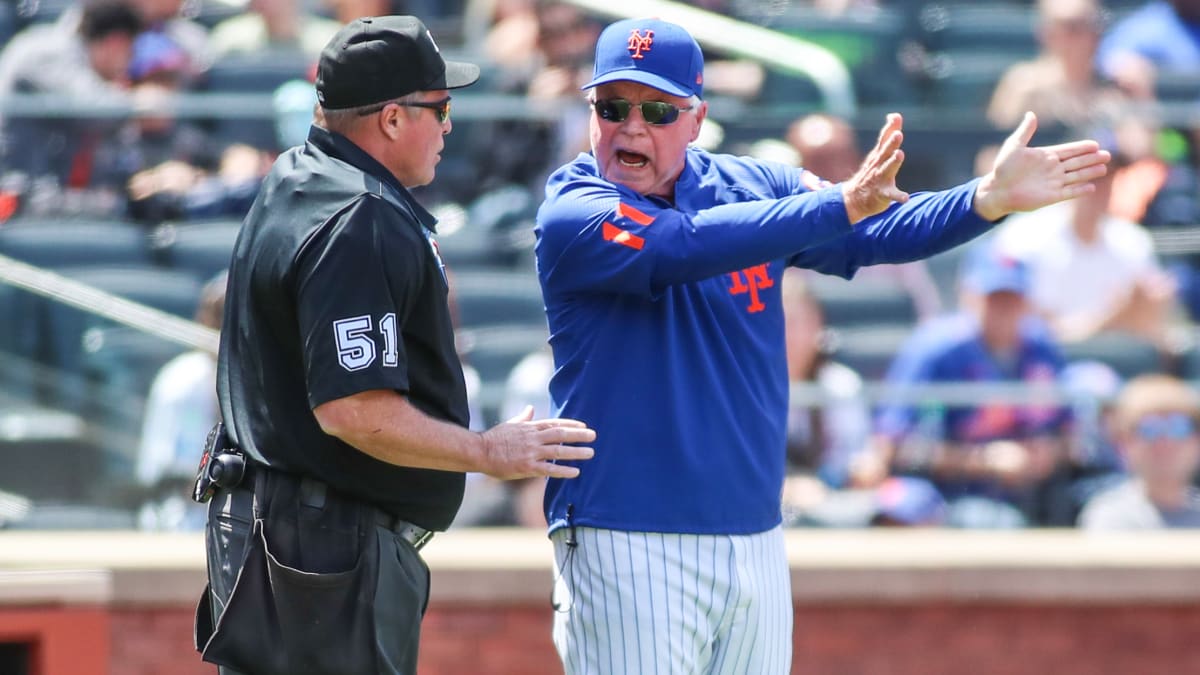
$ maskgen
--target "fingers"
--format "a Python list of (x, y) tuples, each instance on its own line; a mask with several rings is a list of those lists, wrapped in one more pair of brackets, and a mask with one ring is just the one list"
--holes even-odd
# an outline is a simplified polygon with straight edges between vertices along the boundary
[(880, 167), (880, 171), (885, 178), (893, 182), (898, 173), (905, 158), (904, 152), (898, 149), (898, 144), (896, 148)]
[(1061, 168), (1068, 172), (1078, 171), (1087, 167), (1100, 166), (1106, 169), (1106, 165), (1111, 158), (1110, 153), (1105, 151), (1079, 155), (1065, 159), (1060, 157)]
[(880, 146), (891, 133), (898, 131), (902, 128), (902, 116), (898, 113), (893, 112), (886, 115), (885, 123), (881, 130), (877, 140), (876, 146)]
[(582, 428), (587, 426), (584, 422), (572, 419), (551, 418), (549, 419), (543, 419), (535, 420), (529, 423), (534, 425), (539, 429), (562, 428)]
[(881, 129), (875, 145), (864, 159), (862, 166), (868, 167), (876, 163), (879, 157), (889, 155), (894, 149), (890, 150), (886, 147), (894, 142), (898, 143), (903, 138), (895, 139), (894, 135), (902, 129), (902, 116), (898, 113), (889, 113), (886, 118), (885, 123)]
[(1099, 164), (1066, 173), (1064, 177), (1064, 184), (1069, 185), (1091, 181), (1103, 177), (1107, 172), (1107, 165)]
[(1062, 188), (1061, 193), (1063, 195), (1062, 200), (1072, 199), (1095, 191), (1095, 186), (1091, 183), (1083, 182), (1085, 183), (1076, 183), (1071, 185), (1067, 185)]
[(1081, 140), (1046, 147), (1045, 149), (1053, 153), (1061, 162), (1075, 157), (1093, 154), (1104, 157), (1106, 162), (1111, 158), (1111, 154), (1107, 151), (1101, 151), (1098, 143), (1093, 140)]
[(571, 479), (580, 476), (580, 469), (576, 467), (567, 465), (561, 465), (543, 462), (537, 465), (538, 472), (534, 476), (544, 476), (552, 478)]
[(526, 405), (519, 414), (508, 420), (507, 423), (517, 423), (530, 421), (533, 417), (534, 409), (532, 405)]
[(590, 459), (594, 456), (594, 450), (589, 447), (558, 445), (554, 446), (544, 446), (548, 456), (546, 460), (535, 463), (533, 469), (535, 476), (544, 476), (556, 478), (576, 478), (580, 473), (580, 469), (575, 466), (559, 464), (558, 461), (582, 461)]
[(539, 430), (537, 438), (545, 443), (585, 443), (592, 442), (596, 437), (595, 431), (585, 427), (581, 428), (569, 427), (556, 427), (554, 428)]
[(1019, 126), (1014, 131), (1006, 140), (1004, 145), (1015, 145), (1020, 147), (1027, 146), (1032, 138), (1037, 128), (1037, 119), (1035, 114), (1031, 111), (1027, 111)]
[(550, 454), (550, 458), (556, 461), (582, 461), (590, 459), (594, 456), (594, 448), (583, 446), (559, 445), (545, 447)]

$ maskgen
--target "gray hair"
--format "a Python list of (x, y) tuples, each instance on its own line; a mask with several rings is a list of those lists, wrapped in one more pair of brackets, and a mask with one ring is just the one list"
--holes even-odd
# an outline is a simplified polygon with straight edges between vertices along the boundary
[[(325, 129), (342, 133), (357, 126), (365, 118), (381, 111), (390, 104), (400, 104), (413, 102), (419, 100), (419, 92), (412, 92), (400, 97), (357, 107), (333, 110), (324, 109)], [(410, 117), (415, 116), (420, 111), (413, 109), (407, 109)]]

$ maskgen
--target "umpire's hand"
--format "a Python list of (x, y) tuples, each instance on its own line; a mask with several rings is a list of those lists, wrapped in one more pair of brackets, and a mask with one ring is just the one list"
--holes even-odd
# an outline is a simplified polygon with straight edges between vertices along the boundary
[(990, 172), (982, 178), (977, 189), (973, 205), (978, 214), (987, 220), (996, 220), (1013, 212), (1033, 210), (1094, 191), (1095, 187), (1089, 182), (1106, 175), (1110, 153), (1101, 149), (1095, 140), (1084, 140), (1043, 147), (1028, 147), (1029, 142), (1037, 128), (1037, 119), (1033, 112), (1027, 112), (1022, 122), (1003, 144)]
[(551, 419), (533, 420), (533, 407), (528, 405), (521, 414), (482, 433), (484, 443), (485, 465), (483, 472), (493, 477), (506, 480), (533, 477), (573, 478), (579, 475), (578, 467), (556, 464), (558, 460), (587, 460), (595, 454), (592, 448), (566, 444), (593, 442), (597, 434), (582, 422), (569, 419)]

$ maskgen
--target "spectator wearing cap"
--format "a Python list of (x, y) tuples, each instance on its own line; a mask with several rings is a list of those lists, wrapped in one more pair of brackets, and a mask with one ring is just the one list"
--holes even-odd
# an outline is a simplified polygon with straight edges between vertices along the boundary
[(1034, 389), (1054, 387), (1064, 363), (1058, 347), (1041, 322), (1030, 313), (1026, 297), (1029, 287), (1028, 269), (1019, 260), (1003, 255), (988, 242), (983, 242), (970, 252), (963, 274), (965, 312), (922, 324), (904, 345), (889, 369), (887, 380), (897, 398), (883, 403), (875, 421), (877, 461), (893, 473), (927, 476), (950, 504), (948, 519), (952, 524), (981, 527), (1019, 524), (1035, 520), (1039, 486), (1061, 466), (1064, 459), (1063, 433), (1070, 416), (1065, 408), (1045, 405), (1016, 405), (1006, 402), (946, 403), (920, 406), (904, 395), (922, 384), (973, 383), (1022, 383)]
[(137, 37), (129, 70), (133, 90), (134, 116), (106, 145), (106, 155), (127, 198), (129, 216), (135, 220), (152, 224), (167, 220), (182, 220), (200, 217), (240, 217), (245, 214), (273, 157), (248, 146), (238, 144), (222, 147), (213, 142), (211, 135), (191, 120), (176, 118), (171, 112), (176, 96), (185, 88), (193, 73), (191, 58), (185, 50), (166, 34), (148, 30)]
[(1126, 482), (1094, 497), (1087, 503), (1079, 519), (1080, 527), (1089, 530), (1147, 530), (1200, 527), (1200, 492), (1193, 484), (1200, 462), (1200, 397), (1194, 387), (1173, 377), (1160, 374), (1149, 374), (1134, 378), (1125, 385), (1118, 397), (1114, 413), (1116, 432), (1120, 450), (1130, 475)]
[(312, 126), (305, 144), (285, 151), (275, 162), (244, 222), (231, 262), (217, 367), (217, 393), (223, 426), (214, 431), (218, 466), (245, 461), (241, 478), (224, 477), (212, 487), (207, 530), (209, 583), (197, 614), (197, 647), (225, 674), (411, 675), (416, 672), (421, 620), (429, 595), (428, 569), (419, 552), (431, 536), (449, 526), (463, 498), (464, 473), (474, 471), (505, 479), (577, 475), (579, 470), (552, 461), (587, 459), (594, 434), (580, 423), (559, 419), (533, 421), (530, 413), (478, 433), (470, 431), (466, 384), (455, 348), (446, 274), (434, 239), (437, 221), (409, 192), (432, 181), (450, 131), (450, 91), (476, 82), (478, 66), (444, 60), (430, 31), (414, 16), (381, 16), (352, 20), (322, 50), (315, 82), (323, 126)]

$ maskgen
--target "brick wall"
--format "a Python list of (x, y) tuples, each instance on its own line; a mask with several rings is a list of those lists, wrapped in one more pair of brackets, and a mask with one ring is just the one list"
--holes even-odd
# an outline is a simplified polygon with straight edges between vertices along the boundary
[[(1089, 536), (1074, 532), (985, 533), (952, 531), (907, 532), (789, 531), (787, 535), (795, 613), (795, 673), (802, 675), (1087, 675), (1200, 672), (1200, 532)], [(193, 608), (204, 583), (203, 540), (199, 536), (98, 533), (0, 532), (0, 642), (34, 643), (35, 675), (215, 675), (216, 668), (202, 663), (192, 647)], [(516, 531), (446, 532), (427, 553), (433, 577), (433, 596), (423, 630), (420, 675), (536, 675), (561, 672), (551, 641), (549, 543), (543, 533)]]
[[(1144, 673), (1200, 673), (1200, 606), (1013, 606), (991, 605), (873, 606), (802, 606), (796, 610), (794, 673), (808, 675), (1011, 675), (1017, 673), (1064, 675), (1128, 675)], [(476, 607), (455, 605), (431, 608), (424, 624), (420, 675), (536, 675), (561, 672), (550, 638), (551, 610), (546, 606)], [(191, 650), (191, 614), (184, 609), (122, 610), (112, 620), (113, 675), (213, 675), (216, 669), (200, 662)]]

